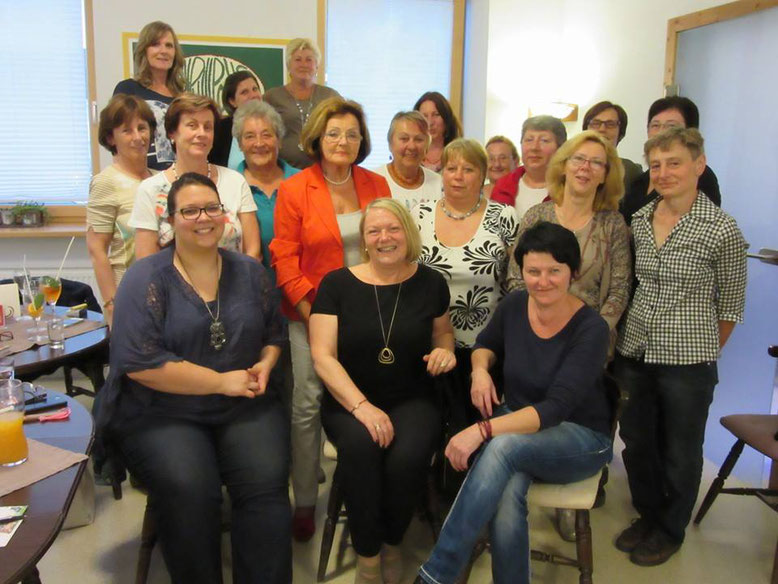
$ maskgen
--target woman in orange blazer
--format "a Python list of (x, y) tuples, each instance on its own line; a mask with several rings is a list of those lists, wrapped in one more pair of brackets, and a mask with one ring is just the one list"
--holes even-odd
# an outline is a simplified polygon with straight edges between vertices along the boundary
[(369, 202), (380, 197), (391, 197), (385, 178), (358, 166), (370, 153), (370, 141), (362, 107), (355, 102), (333, 97), (319, 103), (304, 126), (299, 147), (318, 162), (280, 184), (275, 211), (274, 236), (270, 249), (279, 287), (283, 290), (283, 310), (290, 320), (289, 333), (294, 381), (292, 404), (292, 483), (295, 501), (293, 535), (297, 541), (308, 541), (315, 531), (314, 514), (317, 496), (321, 433), (320, 410), (322, 386), (314, 370), (307, 338), (307, 329), (311, 306), (322, 278), (332, 270), (361, 263), (359, 244), (359, 224), (363, 210)]

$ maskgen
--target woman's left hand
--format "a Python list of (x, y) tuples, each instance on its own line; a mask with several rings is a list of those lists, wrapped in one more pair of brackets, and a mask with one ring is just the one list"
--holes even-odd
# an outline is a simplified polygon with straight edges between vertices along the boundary
[(445, 450), (445, 454), (454, 469), (458, 471), (465, 471), (468, 467), (468, 461), (471, 455), (480, 447), (483, 442), (483, 438), (477, 425), (471, 425), (451, 438)]
[(267, 363), (263, 361), (259, 361), (246, 371), (250, 374), (255, 376), (257, 385), (256, 394), (260, 395), (264, 394), (267, 388), (269, 377), (272, 367)]
[(456, 358), (453, 352), (442, 348), (435, 348), (429, 354), (424, 355), (423, 359), (427, 364), (427, 371), (430, 375), (434, 376), (451, 371), (456, 365)]

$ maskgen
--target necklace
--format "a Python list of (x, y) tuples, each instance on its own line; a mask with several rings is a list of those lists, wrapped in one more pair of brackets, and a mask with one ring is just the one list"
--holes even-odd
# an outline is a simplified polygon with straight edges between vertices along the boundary
[[(177, 170), (177, 161), (173, 164), (172, 168), (175, 180), (179, 180), (179, 176)], [(208, 161), (207, 166), (207, 178), (211, 179), (211, 165)]]
[[(217, 281), (216, 303), (217, 301), (216, 315), (213, 314), (206, 301), (204, 300), (195, 286), (193, 280), (186, 269), (181, 257), (176, 253), (176, 255), (183, 270), (192, 287), (203, 302), (212, 321), (209, 328), (210, 338), (209, 343), (211, 347), (217, 351), (221, 350), (226, 343), (226, 333), (223, 323), (219, 320), (220, 312), (220, 306), (219, 285)], [(221, 257), (217, 255), (217, 274), (220, 270), (218, 268), (221, 262)]]
[(581, 224), (581, 218), (577, 218), (577, 222), (573, 222), (565, 216), (566, 214), (561, 207), (556, 207), (555, 212), (560, 224), (577, 235), (584, 231), (591, 223), (594, 217), (594, 211), (584, 216), (585, 221)]
[[(301, 133), (303, 128), (307, 122), (310, 116), (314, 102), (315, 95), (316, 91), (316, 85), (314, 85), (311, 95), (308, 101), (308, 106), (307, 111), (304, 111), (303, 107), (300, 101), (290, 92), (294, 100), (296, 106), (298, 110), (300, 116), (301, 126)], [(302, 144), (298, 140), (298, 144), (297, 146), (300, 151), (304, 151)]]
[(423, 183), (423, 172), (420, 167), (419, 167), (415, 178), (409, 181), (404, 177), (395, 169), (393, 164), (389, 163), (387, 166), (389, 173), (394, 181), (400, 186), (409, 190), (417, 188)]
[(346, 178), (341, 181), (335, 181), (329, 178), (326, 174), (322, 168), (322, 173), (326, 181), (336, 186), (339, 186), (345, 184), (351, 177), (352, 170), (350, 165), (348, 171)]
[(389, 365), (394, 363), (395, 359), (393, 351), (388, 346), (398, 305), (402, 287), (402, 281), (399, 286), (394, 308), (389, 326), (388, 334), (385, 332), (377, 290), (377, 287), (374, 283), (374, 290), (382, 336), (384, 343), (384, 347), (379, 351), (378, 358), (378, 362), (383, 365)]
[(444, 198), (441, 199), (441, 208), (444, 214), (448, 217), (454, 220), (461, 221), (471, 216), (477, 211), (481, 204), (483, 198), (483, 194), (480, 194), (478, 199), (474, 206), (469, 210), (465, 213), (460, 215), (454, 213), (449, 210), (446, 206)]

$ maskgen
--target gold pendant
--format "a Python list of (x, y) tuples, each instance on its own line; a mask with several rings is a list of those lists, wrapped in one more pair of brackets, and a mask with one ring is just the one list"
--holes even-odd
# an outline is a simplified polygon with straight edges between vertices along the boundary
[(385, 365), (389, 365), (394, 363), (395, 359), (393, 352), (388, 347), (384, 347), (379, 353), (378, 360), (379, 363)]

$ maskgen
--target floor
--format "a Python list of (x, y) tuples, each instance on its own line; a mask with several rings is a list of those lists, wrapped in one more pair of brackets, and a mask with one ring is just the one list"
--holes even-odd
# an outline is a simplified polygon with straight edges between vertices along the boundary
[[(778, 529), (778, 516), (753, 497), (721, 496), (699, 527), (690, 527), (682, 550), (661, 567), (641, 568), (630, 563), (625, 555), (614, 548), (612, 542), (633, 516), (622, 461), (617, 454), (611, 467), (606, 506), (591, 512), (594, 547), (594, 581), (601, 583), (629, 582), (633, 584), (677, 583), (769, 583)], [(114, 501), (109, 487), (95, 486), (95, 521), (90, 525), (63, 531), (39, 564), (42, 581), (47, 584), (72, 583), (84, 584), (133, 583), (145, 497), (125, 483), (123, 500)], [(556, 534), (551, 523), (553, 512), (547, 509), (532, 509), (530, 513), (532, 547), (553, 553), (574, 554), (574, 544), (565, 543)], [(405, 580), (412, 583), (415, 570), (426, 557), (433, 545), (428, 525), (414, 520), (403, 544), (407, 561)], [(305, 544), (294, 544), (294, 584), (315, 583), (321, 533), (320, 529), (311, 541)], [(346, 549), (342, 563), (336, 561), (339, 532), (335, 540), (327, 574), (329, 584), (342, 584), (354, 582), (354, 554), (350, 548)], [(577, 571), (568, 567), (533, 562), (533, 583), (578, 583)], [(471, 575), (470, 583), (491, 583), (490, 559), (487, 553), (480, 558)], [(170, 582), (159, 552), (155, 549), (149, 580), (150, 584)], [(320, 490), (317, 525), (322, 525), (329, 487), (326, 483)], [(702, 487), (703, 495), (718, 469), (706, 461)], [(51, 377), (40, 382), (55, 389), (63, 387), (62, 379)], [(230, 582), (228, 545), (225, 537), (225, 582)], [(333, 474), (334, 462), (326, 460), (323, 465), (328, 478)], [(88, 407), (92, 407), (90, 398), (79, 398)]]

